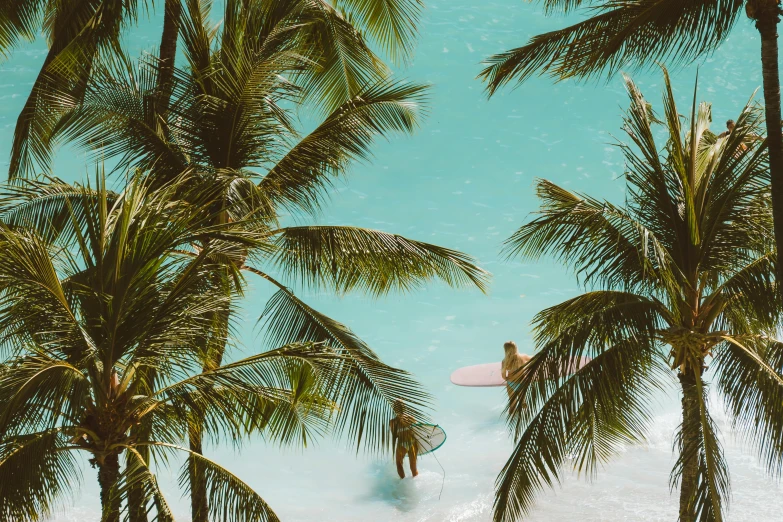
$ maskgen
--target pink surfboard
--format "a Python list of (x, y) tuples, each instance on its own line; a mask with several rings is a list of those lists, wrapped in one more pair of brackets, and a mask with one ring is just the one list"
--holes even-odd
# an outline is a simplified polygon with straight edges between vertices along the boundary
[[(505, 386), (506, 382), (501, 373), (501, 362), (496, 362), (469, 366), (458, 369), (452, 373), (450, 379), (453, 384), (461, 386), (474, 387), (490, 387)], [(571, 372), (578, 370), (588, 363), (591, 359), (587, 357), (583, 357), (573, 361), (577, 364), (572, 364)]]
[(464, 367), (456, 370), (452, 373), (450, 378), (452, 383), (459, 386), (480, 387), (504, 386), (506, 382), (501, 375), (501, 362), (495, 363), (488, 363)]

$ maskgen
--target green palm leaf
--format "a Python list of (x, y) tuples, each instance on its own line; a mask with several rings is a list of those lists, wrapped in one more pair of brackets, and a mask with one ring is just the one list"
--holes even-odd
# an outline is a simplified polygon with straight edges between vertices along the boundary
[(781, 344), (776, 340), (753, 336), (736, 339), (732, 338), (720, 351), (715, 361), (718, 371), (717, 387), (720, 391), (726, 406), (733, 428), (739, 431), (751, 445), (755, 446), (761, 460), (773, 476), (780, 476), (783, 444), (783, 427), (779, 420), (783, 412), (783, 380), (780, 376)]
[(365, 87), (361, 92), (332, 111), (319, 126), (290, 149), (264, 176), (259, 186), (272, 199), (285, 205), (311, 212), (318, 209), (322, 192), (331, 186), (332, 180), (343, 174), (353, 161), (370, 159), (370, 144), (378, 137), (386, 137), (393, 132), (412, 133), (419, 124), (421, 106), (426, 90), (424, 86), (388, 80)]
[(81, 97), (90, 74), (93, 61), (100, 50), (119, 49), (119, 35), (124, 24), (135, 17), (135, 0), (117, 1), (90, 0), (59, 2), (43, 17), (45, 30), (51, 41), (48, 55), (17, 121), (11, 152), (9, 178), (33, 175), (38, 168), (48, 172), (52, 156), (52, 141), (60, 124), (68, 114), (56, 106), (52, 106), (47, 100), (52, 92), (64, 92), (78, 101)]
[(545, 487), (550, 487), (561, 480), (563, 467), (573, 454), (573, 469), (586, 471), (591, 475), (616, 452), (622, 444), (644, 440), (644, 434), (652, 420), (650, 408), (650, 375), (645, 372), (655, 365), (655, 354), (651, 347), (643, 347), (632, 341), (625, 341), (608, 348), (556, 388), (548, 397), (541, 397), (539, 389), (542, 384), (526, 381), (534, 370), (525, 370), (525, 375), (512, 400), (527, 405), (522, 411), (528, 411), (518, 428), (520, 434), (513, 452), (497, 479), (493, 519), (499, 522), (518, 520), (528, 513), (534, 503), (536, 493)]
[[(145, 516), (154, 515), (147, 519), (151, 522), (173, 522), (174, 518), (170, 508), (158, 484), (157, 479), (148, 466), (140, 452), (134, 448), (127, 448), (127, 454), (126, 465), (123, 471), (122, 481), (115, 493), (121, 499), (130, 493), (135, 487), (142, 492)], [(148, 502), (156, 509), (153, 515), (147, 507)]]
[(410, 291), (435, 278), (441, 279), (451, 286), (474, 285), (486, 292), (489, 277), (487, 273), (476, 266), (473, 259), (456, 251), (378, 231), (349, 227), (323, 226), (305, 227), (287, 227), (274, 232), (273, 237), (278, 250), (272, 261), (284, 275), (311, 288), (325, 287), (342, 293), (357, 289), (375, 296), (384, 295), (391, 291)]
[(421, 408), (428, 406), (430, 398), (412, 378), (408, 373), (384, 364), (368, 346), (344, 325), (316, 311), (297, 298), (281, 284), (280, 289), (268, 302), (262, 318), (267, 331), (268, 343), (279, 345), (294, 342), (320, 342), (332, 348), (347, 360), (330, 383), (329, 397), (341, 407), (336, 422), (337, 431), (356, 441), (357, 449), (363, 445), (370, 451), (381, 451), (388, 448), (391, 443), (392, 435), (388, 427), (388, 422), (393, 416), (392, 405), (398, 398), (405, 401), (409, 414), (419, 421), (426, 418)]
[(642, 0), (620, 1), (565, 2), (566, 12), (584, 3), (595, 14), (586, 20), (563, 29), (533, 37), (527, 45), (490, 57), (480, 77), (487, 82), (489, 95), (516, 78), (520, 83), (536, 73), (547, 74), (556, 79), (574, 77), (585, 78), (605, 73), (611, 75), (629, 66), (635, 67), (666, 60), (687, 63), (717, 48), (725, 39), (739, 16), (745, 0), (696, 0), (684, 2), (676, 0)]
[(398, 61), (412, 57), (413, 49), (417, 32), (417, 27), (424, 5), (421, 0), (348, 0), (340, 4), (342, 8), (347, 10), (353, 14), (352, 18), (361, 26), (366, 27), (368, 32), (380, 45), (383, 50), (391, 56), (393, 60)]
[[(160, 447), (169, 447), (188, 454), (189, 458), (194, 459), (198, 467), (204, 470), (209, 494), (210, 518), (228, 522), (243, 522), (247, 520), (253, 520), (263, 522), (275, 522), (279, 520), (277, 516), (261, 497), (251, 489), (248, 485), (213, 461), (199, 454), (181, 447), (173, 447), (166, 443), (148, 443)], [(190, 484), (186, 467), (180, 477), (180, 486), (184, 489), (189, 490)]]
[(0, 515), (5, 520), (17, 520), (21, 522), (32, 522), (40, 520), (42, 516), (53, 514), (59, 499), (71, 496), (81, 480), (79, 467), (61, 428), (53, 428), (45, 431), (5, 438), (0, 443), (0, 497), (4, 500), (0, 506)]
[(0, 54), (7, 58), (10, 54), (11, 49), (17, 45), (20, 39), (33, 40), (41, 23), (41, 15), (40, 2), (37, 0), (23, 0), (23, 1), (3, 3), (0, 7)]

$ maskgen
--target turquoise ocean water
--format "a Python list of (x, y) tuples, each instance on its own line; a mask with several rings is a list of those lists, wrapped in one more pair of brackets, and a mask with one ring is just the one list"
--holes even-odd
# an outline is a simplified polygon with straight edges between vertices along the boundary
[[(612, 136), (621, 137), (621, 109), (628, 105), (620, 77), (601, 84), (552, 83), (538, 78), (515, 90), (506, 90), (488, 102), (476, 77), (483, 57), (523, 43), (529, 36), (563, 26), (564, 20), (544, 18), (539, 7), (516, 0), (484, 2), (429, 0), (414, 63), (399, 74), (432, 85), (429, 116), (416, 136), (378, 145), (374, 163), (355, 167), (347, 182), (338, 185), (319, 222), (375, 228), (469, 252), (495, 275), (488, 297), (475, 290), (452, 290), (439, 283), (411, 294), (380, 299), (303, 294), (311, 305), (348, 324), (388, 362), (414, 373), (437, 398), (435, 420), (448, 431), (448, 441), (436, 454), (446, 474), (433, 457), (422, 457), (418, 479), (398, 480), (391, 460), (356, 454), (344, 445), (326, 439), (305, 450), (278, 449), (255, 438), (239, 451), (230, 447), (212, 448), (208, 453), (254, 487), (285, 521), (490, 521), (494, 479), (513, 448), (500, 416), (504, 397), (503, 389), (470, 389), (451, 386), (448, 375), (459, 366), (500, 360), (503, 341), (514, 338), (524, 351), (532, 353), (529, 322), (537, 311), (577, 293), (575, 279), (551, 261), (529, 264), (502, 261), (498, 254), (502, 243), (536, 207), (532, 180), (542, 176), (573, 189), (620, 202), (624, 192), (620, 152), (611, 146)], [(542, 494), (530, 521), (676, 520), (676, 497), (669, 495), (668, 478), (672, 463), (672, 434), (678, 422), (675, 398), (662, 398), (648, 445), (626, 449), (591, 483), (574, 474), (553, 492)], [(722, 129), (724, 120), (735, 116), (760, 83), (759, 43), (755, 29), (743, 18), (721, 50), (700, 63), (700, 98), (713, 101), (714, 128)], [(722, 416), (717, 412), (732, 473), (733, 493), (729, 521), (777, 521), (783, 508), (783, 488), (765, 477), (754, 456), (731, 437)], [(41, 40), (17, 50), (12, 59), (0, 64), (0, 169), (5, 170), (15, 121), (43, 59), (46, 47)], [(81, 494), (65, 505), (54, 521), (98, 520), (96, 472), (86, 468)], [(270, 291), (253, 280), (244, 310), (247, 320), (242, 340), (248, 351), (261, 345), (253, 326)], [(70, 180), (83, 179), (92, 169), (80, 154), (65, 147), (57, 157), (55, 175)], [(159, 15), (126, 36), (130, 52), (153, 49), (159, 37)], [(189, 507), (176, 488), (177, 466), (159, 473), (180, 521), (189, 519)], [(682, 111), (689, 108), (696, 68), (692, 65), (672, 75)], [(633, 75), (651, 101), (660, 100), (660, 73), (656, 71)]]

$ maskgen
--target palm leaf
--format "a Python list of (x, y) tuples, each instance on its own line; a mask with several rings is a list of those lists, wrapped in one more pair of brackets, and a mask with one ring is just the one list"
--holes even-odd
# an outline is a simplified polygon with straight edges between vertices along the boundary
[(63, 360), (54, 360), (43, 355), (14, 358), (4, 369), (5, 374), (0, 384), (0, 438), (26, 433), (49, 430), (64, 422), (68, 424), (78, 423), (82, 410), (90, 399), (89, 384), (82, 371)]
[[(681, 452), (672, 474), (671, 485), (676, 485), (682, 473), (683, 464), (687, 459), (694, 458), (698, 459), (698, 482), (694, 496), (690, 501), (697, 520), (713, 521), (718, 522), (722, 521), (725, 508), (729, 495), (730, 485), (727, 464), (724, 459), (722, 447), (718, 439), (717, 428), (709, 413), (707, 398), (707, 389), (700, 376), (697, 376), (695, 387), (697, 391), (699, 414), (697, 425), (689, 426), (682, 425), (676, 438), (681, 447)], [(695, 433), (696, 442), (691, 451), (696, 453), (692, 454), (682, 448), (682, 438), (686, 436), (686, 429)]]
[(545, 401), (539, 402), (535, 384), (522, 381), (511, 400), (527, 405), (519, 410), (528, 410), (527, 421), (517, 427), (520, 433), (514, 451), (497, 478), (493, 520), (500, 522), (519, 520), (532, 509), (536, 493), (561, 481), (563, 467), (571, 454), (576, 456), (573, 461), (574, 468), (594, 474), (598, 465), (606, 462), (622, 444), (640, 441), (653, 420), (649, 407), (652, 388), (649, 384), (655, 380), (656, 355), (650, 347), (627, 341), (608, 348), (558, 386)]
[(48, 55), (17, 121), (11, 152), (9, 177), (30, 176), (38, 168), (48, 171), (52, 157), (52, 141), (55, 137), (58, 127), (68, 113), (58, 105), (49, 103), (52, 93), (66, 92), (73, 99), (80, 100), (90, 74), (93, 61), (100, 49), (119, 49), (119, 35), (127, 15), (133, 11), (119, 1), (85, 1), (81, 2), (59, 2), (55, 13), (46, 13), (45, 26), (51, 36), (51, 43)]
[(407, 372), (385, 365), (373, 351), (344, 325), (316, 311), (301, 301), (278, 282), (279, 289), (268, 302), (262, 317), (267, 333), (267, 342), (278, 345), (294, 342), (320, 342), (332, 348), (346, 359), (345, 363), (338, 367), (336, 376), (331, 383), (329, 398), (339, 406), (339, 413), (336, 420), (337, 433), (344, 433), (356, 442), (357, 450), (363, 445), (370, 451), (381, 451), (388, 449), (393, 437), (388, 427), (388, 422), (394, 415), (392, 407), (395, 400), (402, 399), (406, 404), (410, 415), (421, 422), (426, 418), (420, 408), (427, 406), (430, 398)]
[[(125, 498), (133, 488), (141, 492), (146, 518), (149, 522), (173, 522), (174, 518), (170, 508), (158, 484), (156, 477), (149, 468), (148, 464), (136, 448), (128, 447), (126, 451), (126, 465), (122, 472), (120, 486), (114, 490), (113, 494), (120, 498)], [(149, 502), (155, 509), (154, 513), (146, 507)]]
[(412, 133), (419, 124), (421, 105), (425, 98), (425, 86), (389, 80), (365, 87), (361, 92), (338, 107), (313, 131), (302, 139), (275, 164), (258, 185), (271, 199), (285, 205), (311, 212), (318, 209), (322, 192), (330, 187), (333, 179), (343, 174), (351, 162), (370, 159), (370, 146), (374, 139), (386, 137), (393, 132)]
[(718, 353), (714, 363), (718, 369), (717, 386), (721, 393), (733, 428), (738, 430), (757, 450), (760, 458), (772, 476), (780, 476), (783, 446), (783, 388), (783, 384), (776, 359), (780, 361), (781, 345), (778, 341), (757, 336), (746, 336), (739, 338), (727, 338), (728, 342)]
[(379, 44), (382, 50), (391, 56), (392, 60), (399, 62), (412, 57), (417, 31), (417, 27), (424, 5), (421, 0), (348, 0), (340, 4), (342, 8), (348, 10), (352, 15), (351, 20), (361, 27), (365, 27), (367, 31)]
[(543, 204), (540, 216), (520, 228), (506, 241), (504, 252), (507, 256), (523, 256), (537, 258), (544, 255), (553, 254), (567, 265), (573, 266), (584, 284), (598, 283), (614, 286), (633, 288), (643, 287), (657, 280), (670, 280), (676, 277), (669, 252), (652, 231), (624, 210), (606, 202), (574, 194), (546, 180), (538, 180), (537, 193)]
[(341, 13), (324, 0), (316, 0), (311, 2), (302, 2), (302, 10), (297, 18), (309, 21), (308, 33), (301, 36), (307, 45), (305, 49), (312, 45), (311, 58), (317, 66), (303, 72), (299, 81), (308, 94), (308, 98), (325, 113), (329, 113), (356, 96), (368, 85), (372, 85), (389, 76), (389, 70), (373, 52), (364, 40), (360, 32), (349, 23)]
[(21, 0), (16, 2), (8, 2), (0, 5), (0, 55), (6, 58), (10, 55), (10, 50), (17, 45), (20, 39), (32, 40), (36, 37), (41, 21), (40, 1), (36, 0)]
[(475, 265), (473, 259), (456, 251), (378, 231), (358, 228), (329, 226), (284, 228), (274, 232), (274, 241), (279, 250), (272, 261), (285, 275), (314, 289), (325, 287), (341, 292), (360, 290), (375, 296), (385, 295), (391, 291), (408, 291), (421, 286), (429, 280), (439, 278), (451, 286), (474, 285), (486, 292), (489, 277), (487, 273)]
[[(185, 453), (204, 471), (207, 483), (209, 514), (210, 518), (227, 522), (243, 522), (247, 520), (255, 520), (261, 522), (275, 522), (279, 520), (277, 516), (261, 497), (250, 488), (247, 484), (213, 461), (199, 454), (182, 447), (158, 442), (150, 442), (141, 444), (157, 447), (176, 450)], [(189, 492), (191, 486), (186, 464), (180, 476), (180, 487)]]
[(298, 441), (305, 445), (308, 441), (326, 432), (334, 406), (326, 397), (332, 391), (328, 388), (334, 380), (334, 368), (339, 367), (342, 361), (331, 350), (309, 344), (294, 344), (267, 351), (190, 377), (177, 383), (171, 384), (155, 392), (156, 402), (139, 404), (145, 415), (169, 406), (163, 413), (179, 415), (179, 422), (186, 422), (192, 412), (198, 413), (208, 433), (217, 438), (222, 434), (235, 439), (257, 429), (270, 440), (287, 446)]
[(593, 16), (569, 27), (533, 37), (526, 45), (490, 57), (480, 77), (487, 82), (489, 95), (514, 79), (521, 83), (535, 74), (546, 74), (557, 79), (573, 77), (586, 78), (603, 74), (609, 76), (626, 67), (638, 67), (661, 61), (687, 63), (717, 48), (726, 38), (738, 17), (745, 0), (695, 0), (683, 2), (678, 0), (639, 0), (623, 1), (607, 0), (590, 5)]
[(58, 498), (67, 498), (73, 495), (81, 480), (79, 467), (59, 427), (50, 430), (2, 439), (0, 443), (0, 497), (3, 501), (0, 505), (0, 514), (3, 520), (11, 520), (23, 522), (36, 522), (43, 516), (53, 514)]

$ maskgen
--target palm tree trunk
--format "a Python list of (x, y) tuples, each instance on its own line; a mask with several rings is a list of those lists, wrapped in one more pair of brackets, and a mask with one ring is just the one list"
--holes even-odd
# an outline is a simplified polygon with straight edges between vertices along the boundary
[[(783, 134), (781, 128), (781, 104), (778, 62), (778, 55), (777, 26), (780, 20), (779, 11), (776, 0), (763, 0), (755, 3), (754, 17), (756, 21), (756, 25), (761, 37), (761, 52), (763, 89), (770, 168), (774, 231), (777, 250), (783, 253)], [(779, 263), (777, 269), (777, 277), (783, 280), (783, 263)]]
[[(206, 478), (204, 471), (193, 457), (189, 457), (188, 462), (188, 469), (191, 493), (191, 502), (192, 522), (208, 522), (208, 504)], [(189, 440), (190, 450), (201, 455), (203, 452), (202, 442), (203, 424), (203, 420), (199, 418), (194, 418), (190, 430)]]
[(168, 108), (172, 94), (174, 69), (182, 6), (180, 0), (165, 0), (164, 22), (159, 54), (159, 72), (156, 89), (156, 111), (158, 115), (163, 114)]
[(680, 373), (678, 377), (681, 384), (683, 393), (682, 404), (682, 412), (683, 418), (681, 447), (682, 471), (681, 480), (679, 518), (680, 522), (695, 522), (694, 499), (698, 485), (699, 415), (698, 392), (694, 375)]
[[(201, 371), (210, 371), (220, 366), (226, 349), (229, 323), (230, 307), (222, 313), (218, 313), (210, 319), (213, 324), (212, 329), (203, 340), (204, 357), (208, 362)], [(191, 457), (189, 461), (189, 478), (191, 486), (191, 500), (192, 522), (208, 522), (209, 507), (207, 493), (205, 470)], [(204, 420), (198, 414), (194, 414), (190, 431), (190, 450), (202, 456), (203, 452), (202, 444), (203, 426)], [(214, 283), (226, 289), (227, 295), (230, 295), (231, 281), (222, 271)]]
[[(144, 489), (142, 485), (135, 485), (130, 487), (128, 494), (128, 522), (148, 522), (147, 512), (147, 508)], [(137, 451), (146, 462), (149, 462), (149, 447), (145, 446), (138, 446)], [(131, 432), (131, 436), (135, 438), (142, 438), (141, 431), (137, 425)]]
[(120, 518), (120, 497), (117, 495), (113, 495), (113, 490), (118, 483), (120, 471), (118, 454), (112, 454), (105, 457), (102, 463), (98, 463), (98, 478), (101, 491), (100, 494), (102, 509), (102, 517), (101, 522), (119, 522)]
[[(139, 484), (130, 487), (128, 493), (128, 512), (129, 510), (128, 522), (148, 522), (147, 510), (148, 504), (146, 494), (143, 486)], [(131, 430), (131, 438), (138, 442), (146, 442), (150, 440), (151, 432), (151, 426), (144, 424), (134, 426)], [(156, 371), (150, 368), (142, 368), (138, 370), (138, 376), (139, 382), (146, 382), (150, 387), (154, 387), (154, 383), (157, 375)], [(146, 445), (139, 445), (135, 449), (148, 467), (150, 459), (150, 447)]]

